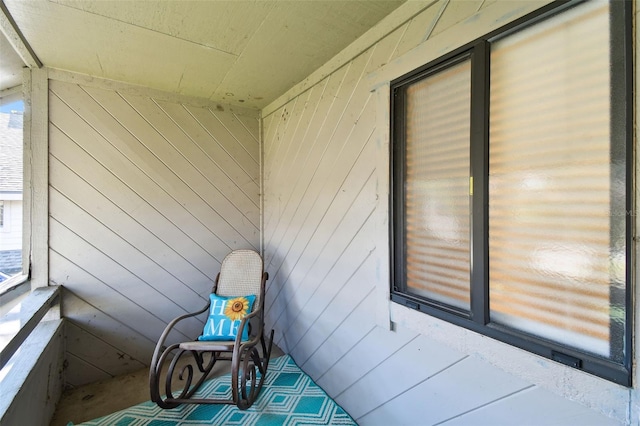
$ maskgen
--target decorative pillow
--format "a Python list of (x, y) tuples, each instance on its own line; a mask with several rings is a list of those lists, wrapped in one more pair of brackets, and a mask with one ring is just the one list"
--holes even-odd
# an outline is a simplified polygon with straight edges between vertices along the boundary
[[(232, 296), (228, 297), (211, 294), (209, 316), (204, 328), (202, 335), (197, 338), (201, 341), (224, 341), (235, 340), (242, 319), (252, 311), (252, 307), (256, 297), (255, 295), (241, 296)], [(242, 333), (242, 340), (248, 340), (248, 325), (246, 325)]]

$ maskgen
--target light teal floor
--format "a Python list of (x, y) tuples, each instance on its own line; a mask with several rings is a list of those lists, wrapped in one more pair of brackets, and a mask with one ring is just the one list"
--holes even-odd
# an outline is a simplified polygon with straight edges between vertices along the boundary
[[(149, 372), (147, 368), (76, 388), (66, 390), (58, 404), (50, 426), (65, 426), (70, 422), (79, 423), (98, 418), (146, 401), (150, 400), (149, 385)], [(228, 363), (224, 363), (212, 373), (212, 378), (229, 372)], [(272, 358), (276, 358), (284, 354), (275, 344), (272, 349)]]
[[(129, 408), (83, 424), (87, 426), (127, 425), (146, 426), (209, 425), (240, 425), (281, 426), (306, 424), (323, 425), (354, 425), (355, 423), (344, 410), (328, 397), (324, 391), (318, 386), (303, 372), (287, 354), (271, 360), (263, 389), (253, 406), (246, 410), (239, 410), (236, 406), (223, 404), (207, 405), (196, 405), (186, 404), (170, 410), (161, 409), (154, 403), (148, 401)], [(230, 375), (224, 375), (205, 383), (199, 394), (214, 398), (230, 398)]]

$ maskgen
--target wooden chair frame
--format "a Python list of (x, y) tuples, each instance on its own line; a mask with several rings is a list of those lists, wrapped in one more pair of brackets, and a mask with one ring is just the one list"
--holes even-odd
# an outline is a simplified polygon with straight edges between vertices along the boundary
[[(171, 321), (164, 330), (155, 348), (151, 363), (149, 380), (150, 384), (151, 400), (163, 408), (170, 409), (186, 403), (193, 404), (234, 404), (244, 410), (251, 406), (261, 390), (267, 372), (273, 340), (273, 329), (269, 334), (268, 343), (264, 334), (264, 305), (265, 287), (269, 273), (263, 272), (260, 287), (260, 297), (257, 298), (251, 313), (243, 318), (238, 329), (235, 341), (222, 342), (214, 341), (196, 341), (177, 343), (165, 346), (168, 336), (179, 322), (209, 312), (210, 301), (199, 311), (183, 315)], [(207, 378), (218, 361), (231, 361), (231, 381), (232, 395), (231, 399), (191, 398)], [(179, 362), (184, 355), (188, 363), (182, 367), (178, 375), (182, 389), (178, 395), (174, 396), (173, 378)], [(172, 355), (165, 381), (165, 396), (161, 391), (160, 377), (164, 365)], [(245, 341), (241, 340), (244, 327), (248, 327), (249, 339)], [(217, 292), (220, 276), (218, 272), (212, 291)], [(202, 374), (193, 384), (195, 367)]]

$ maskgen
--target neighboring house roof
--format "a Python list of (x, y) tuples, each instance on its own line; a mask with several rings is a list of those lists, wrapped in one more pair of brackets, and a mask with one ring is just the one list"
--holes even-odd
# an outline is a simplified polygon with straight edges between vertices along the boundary
[(22, 250), (7, 250), (5, 251), (0, 251), (0, 283), (6, 279), (21, 272), (22, 268)]
[(22, 152), (23, 139), (22, 134), (23, 120), (23, 116), (22, 112), (13, 112), (9, 113), (0, 113), (0, 192), (22, 192), (23, 186), (23, 175)]

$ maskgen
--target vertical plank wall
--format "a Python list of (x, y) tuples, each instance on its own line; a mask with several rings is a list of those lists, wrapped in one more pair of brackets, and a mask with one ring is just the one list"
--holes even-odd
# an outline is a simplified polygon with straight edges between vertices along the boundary
[[(155, 342), (166, 325), (172, 318), (203, 306), (223, 257), (233, 248), (259, 249), (259, 129), (257, 116), (244, 116), (218, 108), (197, 107), (110, 90), (51, 80), (49, 93), (50, 173), (50, 276), (52, 283), (63, 285), (65, 289), (63, 306), (66, 319), (66, 380), (68, 385), (76, 386), (148, 366)], [(177, 329), (174, 338), (196, 335), (203, 325), (195, 320)]]
[(499, 369), (471, 354), (461, 352), (419, 333), (399, 327), (393, 332), (376, 326), (376, 297), (377, 265), (388, 260), (380, 245), (376, 209), (387, 209), (387, 194), (380, 193), (377, 166), (381, 148), (375, 140), (376, 110), (367, 75), (428, 39), (455, 25), (495, 2), (491, 1), (448, 1), (424, 2), (424, 10), (352, 59), (313, 86), (271, 112), (267, 107), (264, 118), (264, 243), (266, 267), (270, 275), (266, 304), (268, 325), (276, 330), (276, 343), (287, 353), (361, 424), (464, 424), (513, 422), (517, 412), (530, 424), (547, 423), (609, 422), (607, 418), (581, 405), (561, 398)]

